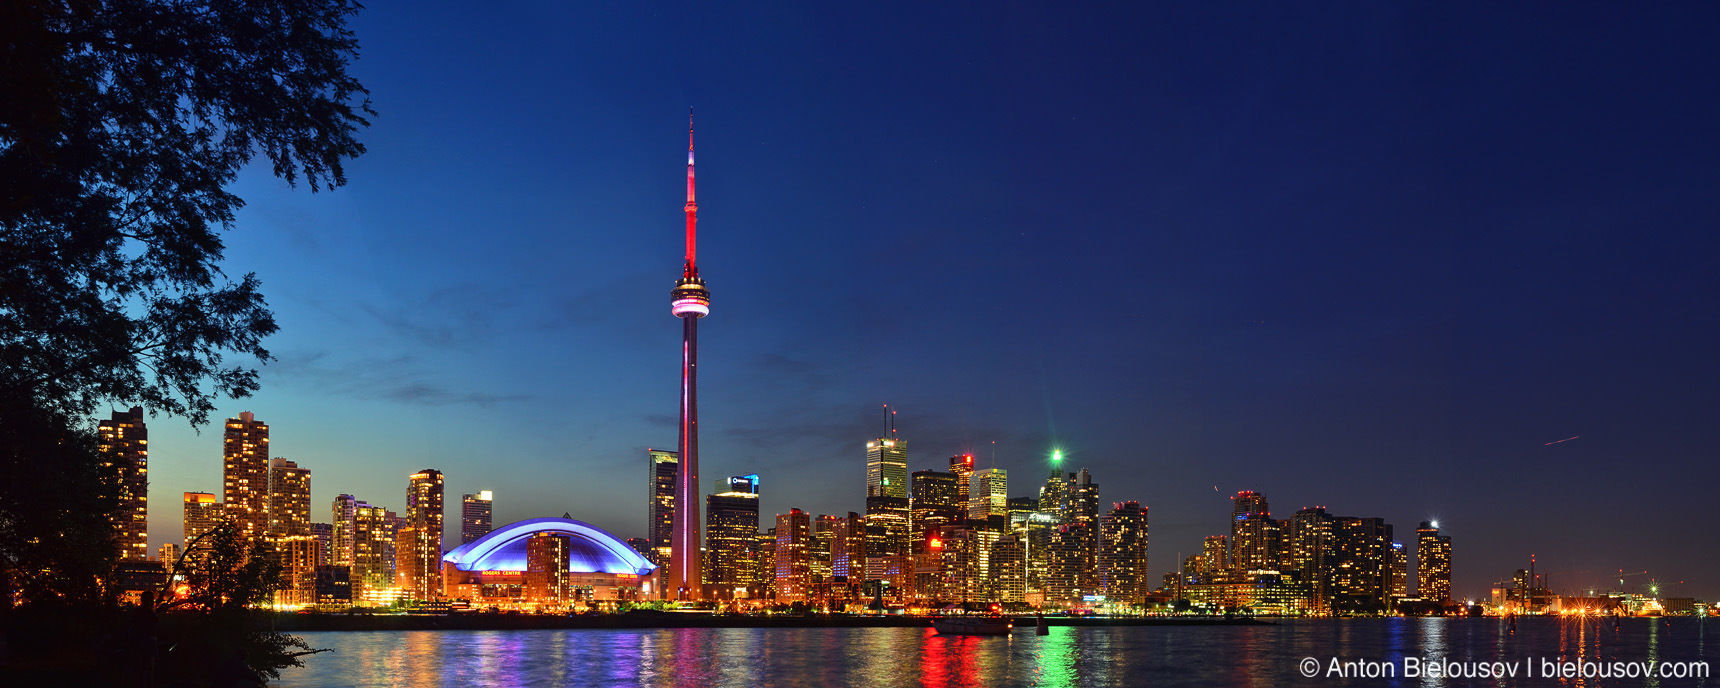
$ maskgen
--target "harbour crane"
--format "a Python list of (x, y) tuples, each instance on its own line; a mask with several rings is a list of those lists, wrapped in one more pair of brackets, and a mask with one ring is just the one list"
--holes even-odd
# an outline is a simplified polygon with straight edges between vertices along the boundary
[(1625, 579), (1629, 577), (1647, 575), (1648, 571), (1643, 571), (1628, 573), (1624, 572), (1621, 568), (1618, 571), (1618, 592), (1622, 593), (1627, 592), (1625, 585)]

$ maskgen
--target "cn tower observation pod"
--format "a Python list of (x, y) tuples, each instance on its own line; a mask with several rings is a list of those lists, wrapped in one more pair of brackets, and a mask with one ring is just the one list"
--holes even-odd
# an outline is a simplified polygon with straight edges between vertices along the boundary
[(657, 567), (612, 534), (584, 522), (563, 518), (539, 518), (520, 521), (499, 527), (479, 539), (451, 550), (442, 559), (462, 572), (523, 572), (527, 570), (527, 542), (534, 534), (547, 532), (566, 536), (570, 544), (569, 571), (575, 573), (598, 573), (649, 576)]

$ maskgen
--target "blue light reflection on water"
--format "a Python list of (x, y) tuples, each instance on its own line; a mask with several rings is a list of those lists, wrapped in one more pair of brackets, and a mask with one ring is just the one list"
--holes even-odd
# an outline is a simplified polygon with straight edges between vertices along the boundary
[[(1401, 662), (1404, 656), (1470, 661), (1517, 661), (1545, 657), (1594, 661), (1683, 661), (1715, 658), (1706, 622), (1694, 619), (1565, 620), (1544, 618), (1520, 620), (1517, 632), (1498, 619), (1395, 619), (1291, 621), (1269, 626), (1052, 627), (1050, 636), (1035, 636), (1030, 625), (1007, 637), (945, 637), (927, 628), (674, 629), (361, 632), (301, 634), (314, 647), (332, 647), (335, 652), (305, 657), (307, 667), (285, 670), (278, 686), (695, 686), (699, 687), (832, 685), (949, 688), (972, 686), (1220, 686), (1339, 685), (1374, 686), (1508, 685), (1451, 680), (1302, 678), (1297, 669), (1302, 658)], [(1535, 682), (1584, 688), (1620, 686), (1720, 686), (1713, 678), (1681, 681), (1605, 680)]]

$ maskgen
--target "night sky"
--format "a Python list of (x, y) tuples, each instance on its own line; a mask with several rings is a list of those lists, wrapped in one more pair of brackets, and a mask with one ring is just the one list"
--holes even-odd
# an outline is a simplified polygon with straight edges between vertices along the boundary
[[(1647, 570), (1678, 595), (1720, 598), (1715, 499), (1720, 480), (1720, 275), (1719, 7), (1695, 3), (1544, 5), (1182, 3), (1156, 9), (845, 3), (741, 13), (731, 8), (378, 2), (353, 20), (364, 51), (354, 68), (379, 110), (346, 187), (329, 194), (290, 189), (258, 164), (235, 187), (249, 204), (228, 236), (228, 273), (257, 272), (281, 326), (257, 397), (220, 405), (219, 418), (250, 410), (272, 426), (272, 452), (311, 469), (315, 521), (339, 492), (403, 512), (407, 475), (427, 466), (447, 473), (449, 547), (457, 543), (459, 494), (494, 489), (496, 524), (566, 512), (625, 537), (644, 535), (646, 447), (674, 448), (680, 329), (667, 294), (681, 271), (686, 108), (697, 107), (701, 267), (714, 312), (701, 323), (701, 480), (760, 473), (763, 523), (794, 506), (816, 513), (864, 511), (864, 442), (882, 432), (882, 404), (894, 406), (913, 470), (944, 467), (956, 452), (1008, 470), (1012, 495), (1037, 495), (1053, 446), (1096, 477), (1103, 503), (1137, 499), (1150, 507), (1153, 580), (1228, 526), (1231, 493), (1261, 490), (1278, 518), (1315, 504), (1341, 515), (1385, 517), (1412, 549), (1416, 522), (1435, 517), (1454, 542), (1455, 597), (1479, 597), (1535, 554), (1560, 592), (1605, 585), (1612, 572)], [(180, 492), (221, 490), (220, 422), (195, 433), (180, 419), (151, 420), (151, 543), (180, 540)]]

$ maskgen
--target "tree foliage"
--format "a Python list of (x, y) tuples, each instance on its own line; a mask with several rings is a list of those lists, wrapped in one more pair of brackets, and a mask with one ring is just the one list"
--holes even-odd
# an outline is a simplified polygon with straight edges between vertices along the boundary
[[(345, 23), (360, 7), (350, 0), (8, 0), (0, 3), (0, 667), (30, 654), (5, 645), (25, 637), (47, 649), (39, 657), (85, 646), (83, 641), (54, 642), (91, 630), (66, 621), (63, 634), (29, 632), (31, 622), (109, 618), (118, 613), (102, 584), (114, 557), (108, 518), (118, 504), (115, 474), (97, 452), (92, 416), (102, 405), (143, 407), (203, 425), (220, 396), (243, 397), (259, 387), (254, 363), (270, 360), (262, 341), (277, 329), (254, 274), (231, 278), (222, 271), (223, 231), (231, 227), (244, 201), (226, 189), (259, 154), (289, 185), (306, 184), (314, 191), (345, 184), (344, 162), (365, 151), (355, 136), (372, 114), (365, 88), (346, 71), (359, 46)], [(237, 634), (232, 649), (265, 676), (298, 641), (287, 636)], [(182, 615), (191, 627), (224, 634), (220, 613)], [(227, 583), (269, 578), (241, 567)], [(237, 601), (254, 597), (237, 588)]]
[(172, 568), (183, 577), (183, 591), (173, 586), (156, 596), (155, 611), (162, 614), (162, 641), (172, 650), (161, 653), (160, 675), (196, 683), (219, 681), (222, 670), (260, 681), (278, 677), (282, 668), (304, 665), (298, 657), (317, 652), (297, 637), (270, 630), (267, 621), (249, 608), (267, 602), (272, 594), (283, 587), (282, 566), (263, 543), (256, 543), (247, 551), (235, 526), (226, 522), (192, 542)]
[(276, 176), (317, 190), (345, 183), (343, 161), (364, 152), (355, 135), (371, 112), (364, 88), (345, 69), (358, 47), (345, 21), (359, 6), (345, 0), (262, 1), (10, 0), (0, 10), (4, 54), (0, 59), (0, 259), (0, 394), (25, 398), (73, 417), (88, 416), (103, 401), (121, 401), (205, 423), (216, 395), (244, 396), (257, 388), (256, 371), (224, 360), (233, 353), (269, 360), (261, 340), (277, 329), (253, 274), (229, 280), (219, 266), (224, 246), (218, 232), (231, 225), (242, 200), (225, 189), (259, 152), (271, 162)]

